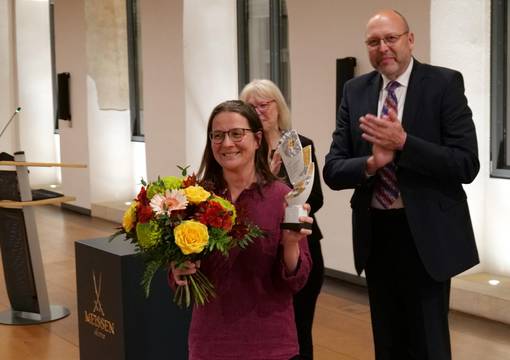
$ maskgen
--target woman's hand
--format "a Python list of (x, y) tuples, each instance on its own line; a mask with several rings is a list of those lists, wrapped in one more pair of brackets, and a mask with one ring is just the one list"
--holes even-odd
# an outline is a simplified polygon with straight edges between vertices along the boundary
[[(313, 218), (309, 216), (301, 216), (300, 218), (299, 216), (299, 221), (304, 223), (308, 223), (312, 224), (313, 222)], [(311, 210), (311, 208), (310, 204), (306, 203), (304, 205), (303, 203), (303, 207), (306, 211), (308, 215), (309, 214)], [(305, 235), (309, 235), (313, 232), (311, 230), (307, 229), (300, 229), (302, 230), (306, 230), (306, 231)]]
[(273, 175), (277, 175), (279, 174), (282, 163), (282, 159), (280, 153), (276, 150), (270, 160), (270, 169)]
[[(282, 237), (281, 241), (283, 248), (283, 258), (286, 268), (287, 274), (293, 274), (296, 269), (300, 254), (299, 242), (303, 240), (306, 236), (311, 234), (313, 232), (309, 229), (301, 228), (300, 231), (286, 230), (282, 230)], [(305, 223), (313, 223), (313, 218), (309, 216), (300, 216), (298, 221)], [(303, 208), (309, 212), (310, 208), (309, 204), (304, 204)]]
[[(283, 247), (294, 244), (298, 244), (301, 239), (305, 236), (311, 235), (312, 231), (311, 229), (302, 228), (298, 231), (290, 230), (283, 230), (282, 243)], [(302, 223), (313, 223), (313, 218), (309, 216), (300, 216), (298, 220)]]
[(187, 285), (187, 280), (181, 278), (184, 275), (190, 275), (195, 273), (200, 267), (200, 260), (196, 261), (197, 262), (186, 261), (178, 267), (176, 267), (175, 262), (171, 262), (170, 266), (175, 283), (179, 286)]

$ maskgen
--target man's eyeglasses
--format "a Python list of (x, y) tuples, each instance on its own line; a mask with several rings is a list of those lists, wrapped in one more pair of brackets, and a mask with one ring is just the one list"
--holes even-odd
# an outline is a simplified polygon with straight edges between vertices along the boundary
[(369, 48), (376, 48), (380, 46), (381, 41), (382, 41), (388, 46), (395, 45), (402, 36), (408, 34), (409, 32), (410, 31), (406, 31), (400, 34), (395, 34), (386, 36), (383, 38), (374, 38), (366, 40), (365, 43)]
[(250, 131), (253, 132), (253, 130), (252, 129), (242, 128), (233, 128), (231, 129), (226, 131), (216, 130), (212, 131), (209, 133), (209, 137), (212, 142), (216, 144), (221, 144), (224, 140), (227, 133), (231, 141), (236, 142), (240, 142), (244, 137), (246, 133), (246, 131)]
[(257, 110), (262, 112), (266, 111), (271, 103), (275, 101), (276, 100), (267, 100), (269, 101), (262, 102), (258, 104), (252, 104), (253, 107)]

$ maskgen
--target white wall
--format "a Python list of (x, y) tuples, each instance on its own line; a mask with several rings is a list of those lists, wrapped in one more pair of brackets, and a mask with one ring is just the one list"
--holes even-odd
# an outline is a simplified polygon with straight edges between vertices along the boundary
[(89, 152), (89, 166), (91, 197), (91, 203), (107, 202), (117, 200), (127, 200), (133, 198), (133, 161), (131, 137), (130, 114), (128, 110), (99, 110), (98, 95), (95, 79), (87, 75), (87, 101)]
[(223, 100), (237, 98), (236, 4), (234, 0), (224, 0), (212, 2), (205, 2), (197, 0), (177, 1), (170, 2), (162, 0), (155, 3), (141, 2), (142, 52), (145, 137), (147, 165), (149, 179), (178, 173), (177, 165), (191, 165), (191, 171), (197, 172), (205, 144), (207, 120), (213, 107)]
[(153, 181), (159, 175), (163, 176), (177, 173), (176, 165), (186, 165), (186, 117), (185, 110), (183, 54), (183, 1), (152, 0), (140, 2), (140, 8), (142, 47), (144, 114), (144, 124), (148, 178)]
[(433, 45), (432, 50), (432, 60), (461, 70), (465, 78), (466, 92), (473, 113), (478, 135), (481, 170), (475, 182), (467, 187), (471, 213), (481, 257), (481, 264), (478, 268), (495, 274), (510, 275), (510, 241), (508, 241), (508, 220), (510, 212), (510, 180), (490, 178), (490, 30), (490, 0), (472, 0), (460, 2), (452, 0), (433, 0), (431, 3), (432, 15), (447, 13), (457, 20), (453, 23), (440, 16), (433, 17), (432, 28)]
[[(55, 1), (56, 64), (57, 72), (67, 72), (71, 73), (70, 84), (72, 122), (60, 121), (60, 141), (62, 162), (86, 164), (88, 169), (62, 169), (62, 189), (65, 194), (76, 196), (77, 200), (74, 204), (89, 210), (94, 203), (129, 200), (134, 196), (141, 177), (146, 178), (145, 159), (145, 145), (131, 142), (130, 115), (126, 99), (115, 97), (122, 106), (115, 106), (116, 110), (100, 108), (100, 97), (98, 93), (97, 85), (102, 84), (101, 72), (90, 69), (97, 69), (97, 58), (102, 56), (99, 52), (104, 50), (92, 31), (98, 31), (95, 24), (89, 16), (87, 24), (86, 0)], [(127, 76), (127, 69), (114, 74), (117, 80), (127, 82), (122, 76)], [(121, 46), (127, 46), (127, 42), (120, 41)], [(126, 16), (121, 11), (117, 16)], [(121, 66), (127, 66), (127, 60)], [(93, 65), (89, 61), (96, 61)]]
[(236, 0), (221, 0), (206, 2), (199, 0), (186, 0), (184, 4), (183, 43), (186, 113), (186, 164), (191, 165), (191, 169), (198, 171), (206, 140), (206, 129), (209, 116), (213, 108), (222, 101), (238, 98), (237, 59), (237, 33)]
[(133, 160), (133, 144), (131, 140), (131, 124), (129, 106), (129, 86), (127, 48), (127, 21), (125, 0), (84, 0), (85, 9), (87, 68), (87, 114), (89, 149), (89, 166), (91, 197), (91, 204), (131, 199), (134, 195), (133, 191), (135, 183), (140, 181), (139, 175), (135, 177), (135, 170)]
[[(56, 3), (57, 44), (57, 72), (67, 71), (71, 73), (71, 97), (73, 120), (70, 128), (65, 121), (61, 134), (62, 154), (75, 162), (88, 164), (88, 170), (70, 170), (63, 173), (64, 192), (78, 196), (78, 205), (87, 208), (97, 202), (131, 199), (138, 189), (140, 178), (154, 179), (159, 175), (175, 174), (178, 170), (176, 165), (190, 165), (197, 171), (205, 142), (205, 128), (210, 110), (220, 101), (237, 97), (237, 64), (235, 0), (217, 1), (206, 6), (200, 1), (187, 1), (185, 7), (182, 1), (162, 1), (140, 2), (142, 83), (145, 143), (130, 143), (129, 110), (100, 110), (98, 98), (98, 72), (91, 73), (90, 59), (97, 55), (90, 52), (101, 47), (90, 43), (95, 38), (86, 22), (87, 0), (74, 0), (70, 2), (60, 1)], [(187, 59), (186, 70), (183, 61), (184, 55)]]
[[(354, 2), (345, 0), (317, 0), (312, 3), (306, 0), (287, 1), (289, 17), (289, 36), (291, 75), (292, 113), (293, 125), (301, 132), (314, 140), (321, 170), (331, 142), (331, 134), (335, 127), (336, 77), (336, 59), (351, 56), (357, 59), (356, 76), (372, 70), (368, 60), (364, 43), (365, 26), (369, 17), (379, 9), (389, 7), (399, 10), (408, 19), (416, 40), (415, 55), (420, 61), (429, 62), (429, 0), (412, 1), (400, 0), (401, 1), (367, 0)], [(351, 212), (349, 200), (353, 190), (333, 192), (323, 183), (325, 202), (323, 208), (317, 213), (317, 220), (324, 234), (322, 244), (326, 267), (349, 273), (355, 273), (353, 262), (352, 247)]]
[[(89, 148), (89, 136), (87, 119), (88, 115), (87, 102), (87, 82), (85, 10), (83, 0), (56, 0), (55, 5), (55, 33), (56, 63), (57, 73), (66, 72), (71, 73), (70, 84), (72, 122), (66, 121), (59, 121), (60, 137), (61, 161), (65, 163), (77, 163), (90, 165)], [(90, 169), (72, 169), (62, 168), (62, 191), (66, 194), (74, 196), (78, 199), (74, 204), (84, 208), (90, 209), (91, 190), (90, 185)]]
[[(477, 244), (481, 257), (481, 264), (469, 272), (488, 268), (489, 261), (486, 255), (491, 243), (486, 232), (486, 215), (489, 208), (486, 196), (489, 175), (490, 125), (490, 1), (478, 0), (470, 0), (461, 2), (449, 0), (432, 0), (431, 5), (431, 60), (433, 64), (449, 67), (461, 71), (464, 77), (466, 93), (469, 105), (472, 110), (477, 132), (480, 162), (481, 166), (479, 174), (473, 183), (465, 186), (468, 198)], [(448, 17), (440, 15), (449, 13)], [(452, 23), (451, 18), (457, 20)]]
[[(53, 114), (52, 82), (49, 22), (49, 6), (48, 1), (28, 1), (16, 0), (15, 5), (16, 50), (19, 103), (22, 109), (18, 116), (20, 146), (19, 150), (25, 151), (27, 161), (48, 162), (55, 162), (55, 146), (53, 132), (54, 127)], [(55, 183), (57, 179), (58, 168), (31, 168), (30, 179), (31, 184), (46, 184)]]

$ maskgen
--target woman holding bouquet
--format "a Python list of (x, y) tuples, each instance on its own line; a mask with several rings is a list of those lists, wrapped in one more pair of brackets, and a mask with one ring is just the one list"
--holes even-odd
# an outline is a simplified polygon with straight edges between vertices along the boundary
[[(299, 232), (279, 229), (284, 216), (285, 196), (290, 190), (288, 186), (277, 180), (270, 170), (267, 159), (268, 147), (262, 132), (262, 124), (253, 107), (241, 101), (227, 101), (215, 107), (208, 121), (208, 138), (199, 173), (200, 181), (208, 189), (234, 203), (239, 216), (244, 216), (265, 233), (245, 249), (234, 248), (226, 258), (219, 254), (213, 254), (198, 263), (188, 263), (185, 268), (172, 268), (172, 279), (177, 286), (187, 284), (181, 276), (194, 273), (198, 267), (214, 284), (217, 296), (203, 306), (194, 307), (189, 334), (189, 360), (219, 360), (236, 359), (259, 360), (286, 360), (297, 357), (299, 352), (293, 311), (292, 297), (306, 282), (311, 265), (306, 237), (311, 231), (303, 229)], [(301, 217), (300, 221), (313, 222), (311, 217)]]
[[(313, 359), (312, 328), (316, 302), (322, 286), (324, 274), (324, 264), (320, 242), (323, 236), (313, 215), (323, 206), (323, 195), (320, 183), (320, 174), (312, 140), (306, 137), (298, 135), (303, 146), (312, 145), (312, 160), (315, 166), (315, 174), (313, 186), (309, 197), (307, 201), (311, 206), (310, 215), (314, 220), (312, 227), (312, 233), (308, 238), (308, 243), (313, 265), (306, 285), (294, 297), (294, 311), (300, 349), (300, 359)], [(284, 180), (290, 186), (290, 181), (281, 161), (280, 155), (275, 151), (282, 132), (291, 128), (290, 111), (280, 90), (272, 81), (263, 79), (261, 80), (254, 80), (245, 86), (240, 95), (241, 99), (254, 107), (260, 117), (263, 127), (264, 136), (270, 148), (268, 155), (272, 172)]]

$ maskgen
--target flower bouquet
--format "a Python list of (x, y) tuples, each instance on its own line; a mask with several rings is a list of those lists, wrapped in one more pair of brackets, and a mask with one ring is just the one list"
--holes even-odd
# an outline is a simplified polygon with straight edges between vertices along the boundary
[[(262, 235), (262, 231), (239, 216), (234, 205), (229, 201), (206, 190), (197, 182), (195, 175), (187, 176), (186, 168), (182, 168), (182, 177), (169, 176), (160, 178), (156, 181), (148, 183), (142, 180), (142, 187), (136, 198), (124, 214), (122, 225), (112, 238), (125, 233), (125, 239), (135, 244), (145, 263), (145, 268), (141, 284), (148, 298), (152, 279), (159, 269), (168, 267), (172, 261), (176, 267), (182, 266), (187, 261), (196, 261), (204, 258), (209, 254), (215, 252), (228, 256), (230, 250), (237, 246), (244, 248), (256, 238)], [(178, 286), (174, 294), (174, 301), (178, 306), (203, 305), (216, 295), (213, 285), (201, 271), (197, 270), (194, 274), (186, 275), (187, 285)]]

